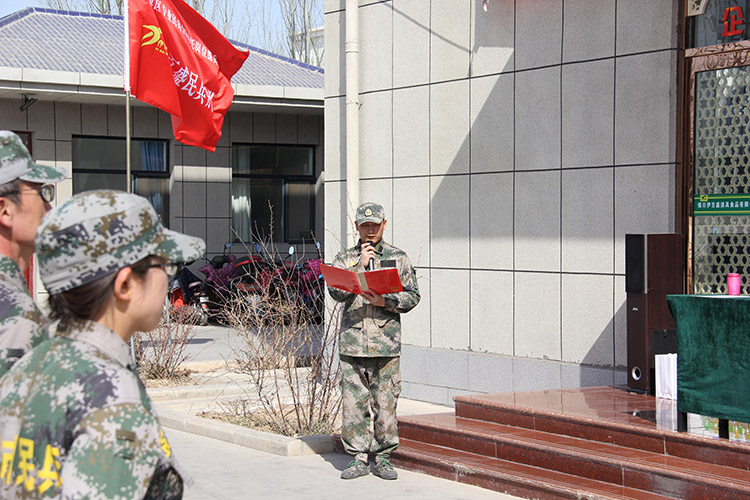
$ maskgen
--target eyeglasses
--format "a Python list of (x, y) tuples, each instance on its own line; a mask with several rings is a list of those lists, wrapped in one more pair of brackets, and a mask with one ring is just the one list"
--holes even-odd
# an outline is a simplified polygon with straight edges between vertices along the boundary
[[(35, 187), (29, 186), (31, 190), (37, 192), (45, 203), (50, 203), (54, 201), (56, 193), (56, 188), (55, 184), (44, 184), (37, 188)], [(19, 194), (28, 194), (30, 191), (14, 190), (6, 193), (6, 195)]]
[(152, 263), (147, 265), (142, 268), (145, 270), (152, 268), (163, 268), (168, 276), (174, 276), (177, 274), (179, 266), (176, 263), (168, 262), (166, 263)]

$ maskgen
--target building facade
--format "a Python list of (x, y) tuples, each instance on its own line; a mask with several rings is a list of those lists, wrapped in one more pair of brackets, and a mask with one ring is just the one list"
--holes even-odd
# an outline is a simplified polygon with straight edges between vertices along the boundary
[[(356, 201), (374, 200), (384, 204), (389, 222), (385, 238), (408, 253), (417, 267), (423, 302), (403, 318), (403, 395), (450, 405), (456, 394), (627, 384), (627, 339), (625, 275), (625, 234), (680, 233), (685, 237), (685, 284), (690, 293), (723, 293), (726, 272), (748, 273), (747, 219), (741, 210), (730, 216), (694, 213), (693, 195), (748, 192), (744, 74), (737, 68), (705, 74), (703, 103), (692, 89), (696, 72), (712, 68), (711, 58), (723, 53), (724, 64), (742, 66), (745, 2), (710, 0), (459, 0), (415, 2), (409, 0), (359, 1), (359, 200), (346, 200), (346, 9), (350, 1), (328, 0), (325, 7), (326, 55), (326, 255), (342, 248)], [(734, 129), (722, 128), (716, 118), (730, 112)], [(733, 105), (716, 100), (728, 91), (738, 94)], [(692, 129), (694, 107), (704, 114)], [(712, 167), (739, 166), (721, 175)]]
[[(273, 213), (273, 238), (283, 253), (288, 243), (315, 254), (312, 238), (323, 239), (323, 72), (319, 69), (251, 47), (240, 47), (251, 52), (245, 64), (232, 80), (236, 95), (223, 124), (222, 135), (214, 153), (174, 141), (170, 115), (131, 97), (131, 179), (133, 191), (150, 199), (160, 216), (172, 228), (207, 240), (207, 257), (222, 253), (226, 242), (236, 242), (231, 251), (240, 254), (248, 252), (242, 242), (250, 243), (270, 233)], [(58, 203), (79, 191), (101, 188), (126, 189), (126, 100), (122, 83), (122, 55), (124, 24), (121, 17), (30, 8), (0, 19), (0, 42), (5, 49), (0, 54), (0, 128), (14, 130), (24, 138), (36, 161), (66, 168), (71, 176), (59, 186)], [(86, 32), (86, 43), (80, 43), (82, 34)]]

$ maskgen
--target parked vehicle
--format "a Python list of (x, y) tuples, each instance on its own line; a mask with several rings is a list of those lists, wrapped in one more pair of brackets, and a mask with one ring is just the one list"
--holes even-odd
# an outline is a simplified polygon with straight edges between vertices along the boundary
[(319, 243), (315, 245), (319, 256), (315, 259), (308, 259), (293, 261), (294, 247), (290, 248), (288, 258), (277, 266), (271, 282), (271, 293), (275, 293), (280, 301), (303, 307), (305, 312), (304, 320), (318, 324), (323, 321), (324, 305), (324, 282), (320, 267), (322, 260)]
[[(265, 250), (260, 244), (256, 244), (255, 253), (238, 259), (235, 263), (236, 278), (234, 284), (235, 291), (247, 294), (248, 299), (263, 306), (275, 309), (288, 319), (295, 316), (304, 321), (321, 322), (323, 315), (323, 283), (320, 268), (320, 252), (318, 244), (318, 259), (294, 259), (296, 247), (290, 246), (287, 255), (283, 258)], [(304, 308), (304, 317), (299, 317), (299, 307)]]
[[(215, 257), (200, 269), (206, 276), (202, 290), (207, 296), (209, 316), (216, 319), (229, 298), (239, 294), (260, 308), (259, 315), (265, 317), (267, 321), (278, 321), (277, 315), (268, 313), (279, 313), (285, 322), (295, 318), (319, 324), (323, 320), (324, 298), (324, 282), (320, 269), (321, 257), (319, 244), (317, 243), (318, 259), (294, 259), (295, 247), (290, 245), (287, 255), (282, 258), (273, 251), (268, 251), (259, 243), (255, 245), (255, 253), (237, 257), (228, 253), (233, 243), (226, 243), (224, 254)], [(299, 313), (300, 307), (304, 309), (304, 316)]]
[(236, 277), (235, 267), (236, 256), (227, 253), (231, 247), (231, 243), (226, 243), (223, 254), (215, 256), (198, 270), (206, 276), (201, 285), (201, 292), (205, 297), (205, 301), (209, 317), (216, 320), (220, 319), (224, 305), (231, 296), (233, 288), (233, 281)]
[(181, 308), (189, 308), (196, 317), (199, 325), (206, 325), (208, 322), (208, 314), (205, 296), (200, 291), (202, 280), (192, 273), (187, 266), (191, 263), (181, 263), (178, 271), (175, 277), (170, 282), (167, 298), (168, 304), (168, 311), (172, 318), (175, 318), (177, 311)]
[(316, 324), (320, 324), (323, 320), (324, 306), (324, 281), (320, 266), (322, 259), (322, 255), (320, 251), (320, 243), (316, 241), (316, 246), (318, 254), (318, 258), (305, 260), (300, 267), (298, 271), (299, 274), (298, 283), (299, 292), (307, 312), (312, 321)]
[(260, 244), (256, 244), (256, 254), (250, 254), (246, 256), (237, 258), (234, 264), (236, 278), (234, 281), (234, 285), (237, 291), (250, 294), (262, 294), (264, 290), (264, 285), (268, 278), (272, 273), (273, 266), (267, 260), (262, 257), (262, 249)]

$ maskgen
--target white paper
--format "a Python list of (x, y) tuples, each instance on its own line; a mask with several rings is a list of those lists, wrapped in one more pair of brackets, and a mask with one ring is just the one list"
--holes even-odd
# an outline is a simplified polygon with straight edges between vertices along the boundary
[(655, 355), (656, 389), (656, 398), (677, 399), (677, 353)]
[(656, 398), (656, 414), (657, 428), (665, 430), (674, 431), (678, 431), (677, 408), (677, 401), (672, 399), (660, 398)]

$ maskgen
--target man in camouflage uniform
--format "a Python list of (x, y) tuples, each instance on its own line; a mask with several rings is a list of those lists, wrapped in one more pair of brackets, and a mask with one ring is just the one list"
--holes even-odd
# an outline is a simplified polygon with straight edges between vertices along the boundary
[(16, 134), (3, 130), (0, 134), (0, 377), (26, 352), (49, 337), (48, 322), (31, 297), (26, 286), (24, 274), (34, 250), (34, 237), (41, 218), (51, 207), (55, 192), (54, 184), (65, 179), (65, 171), (56, 167), (41, 165), (33, 162), (27, 149)]
[(346, 451), (355, 457), (341, 475), (342, 479), (352, 479), (369, 473), (368, 453), (375, 454), (374, 473), (384, 479), (397, 479), (397, 474), (389, 462), (390, 453), (398, 447), (396, 408), (401, 389), (400, 361), (401, 339), (400, 313), (406, 313), (418, 304), (420, 298), (415, 271), (406, 253), (382, 240), (387, 221), (381, 205), (368, 202), (359, 206), (356, 212), (356, 226), (361, 238), (356, 246), (347, 249), (336, 255), (332, 265), (355, 272), (367, 270), (371, 260), (375, 269), (394, 268), (398, 270), (403, 288), (402, 292), (379, 295), (365, 290), (359, 295), (328, 287), (332, 299), (344, 303), (339, 342), (343, 399), (342, 422), (342, 440)]
[[(0, 379), (0, 499), (51, 498), (101, 498), (129, 500), (147, 498), (181, 498), (184, 486), (168, 443), (144, 387), (131, 363), (127, 341), (137, 329), (151, 329), (157, 325), (166, 292), (168, 262), (194, 261), (206, 250), (204, 241), (165, 229), (147, 199), (135, 195), (104, 190), (81, 192), (50, 212), (43, 220), (36, 239), (40, 276), (50, 294), (51, 314), (61, 316), (56, 336), (37, 346)], [(56, 306), (58, 298), (79, 297), (65, 294), (88, 293), (102, 282), (108, 291), (94, 319), (78, 318), (82, 310), (70, 305), (76, 314), (60, 314)]]

